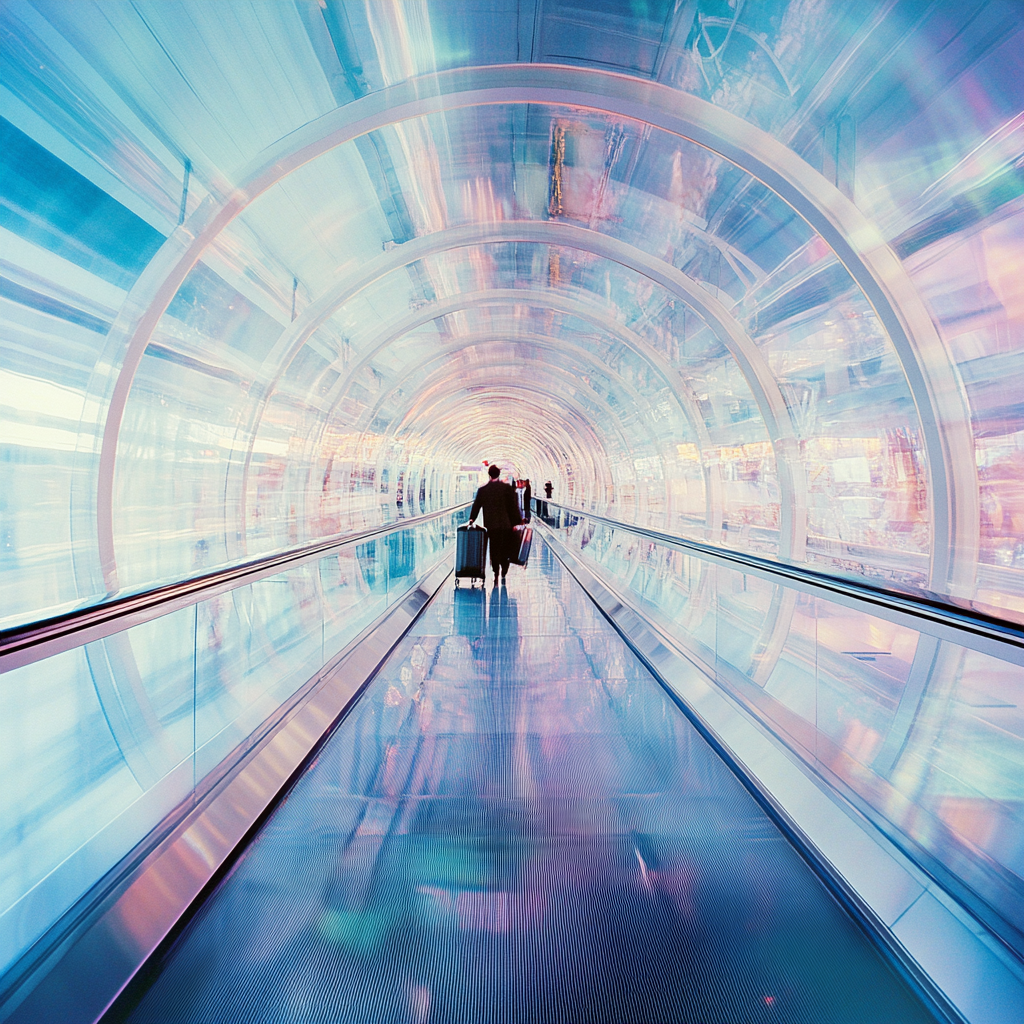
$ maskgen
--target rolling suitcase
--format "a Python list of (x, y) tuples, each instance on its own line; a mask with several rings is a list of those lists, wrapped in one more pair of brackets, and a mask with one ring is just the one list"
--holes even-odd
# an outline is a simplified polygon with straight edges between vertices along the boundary
[(472, 527), (465, 524), (457, 528), (456, 562), (455, 567), (456, 586), (458, 586), (460, 578), (464, 578), (485, 580), (485, 564), (487, 541), (487, 531), (481, 527)]
[(533, 530), (528, 526), (523, 525), (515, 527), (515, 532), (518, 543), (515, 547), (515, 552), (510, 561), (517, 565), (526, 566), (529, 556), (532, 544)]

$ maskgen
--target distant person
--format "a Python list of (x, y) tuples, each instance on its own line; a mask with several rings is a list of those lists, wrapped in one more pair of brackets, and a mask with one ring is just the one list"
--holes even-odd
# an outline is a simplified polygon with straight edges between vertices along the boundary
[(484, 524), (487, 528), (490, 554), (495, 586), (500, 578), (504, 584), (512, 554), (515, 550), (516, 538), (514, 527), (521, 524), (522, 520), (515, 488), (499, 480), (500, 468), (494, 464), (488, 468), (489, 482), (478, 489), (470, 516), (470, 524), (474, 523), (481, 510), (484, 515)]
[(532, 498), (532, 487), (529, 479), (525, 479), (524, 484), (522, 505), (525, 523), (529, 523), (532, 517), (532, 508), (531, 504)]
[(545, 518), (549, 518), (548, 500), (552, 499), (553, 487), (551, 480), (545, 482), (544, 487), (545, 495), (545, 499), (542, 505), (542, 510), (541, 515)]

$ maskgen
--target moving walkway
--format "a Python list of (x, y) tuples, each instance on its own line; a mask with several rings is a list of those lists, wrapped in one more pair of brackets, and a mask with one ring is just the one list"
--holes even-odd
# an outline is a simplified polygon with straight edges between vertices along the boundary
[[(532, 565), (502, 589), (454, 591), (449, 562), (457, 512), (450, 512), (237, 573), (236, 590), (315, 564), (321, 624), (318, 668), (202, 779), (195, 773), (191, 795), (69, 912), (76, 920), (40, 941), (7, 996), (12, 1019), (94, 1019), (121, 990), (108, 1020), (830, 1020), (1011, 1020), (1021, 1004), (1011, 919), (983, 929), (977, 922), (1008, 908), (988, 905), (976, 876), (941, 861), (942, 846), (895, 842), (900, 820), (883, 819), (836, 758), (805, 756), (793, 695), (774, 676), (801, 679), (800, 598), (790, 606), (756, 585), (773, 567), (744, 565), (747, 591), (725, 585), (735, 565), (697, 571), (679, 541), (577, 512), (544, 529)], [(947, 920), (931, 911), (932, 935), (973, 937), (956, 967), (969, 985), (928, 960), (926, 948), (906, 926), (933, 901), (946, 910)], [(979, 619), (928, 626), (955, 632), (972, 652), (1019, 666), (1019, 637)], [(195, 660), (213, 643), (199, 604), (179, 592), (168, 614), (192, 613)], [(346, 634), (323, 609), (358, 578), (363, 600), (345, 604)], [(849, 692), (862, 692), (878, 675), (860, 643)], [(195, 676), (193, 721), (218, 689)], [(756, 623), (751, 664), (744, 664), (743, 621)], [(709, 647), (705, 618), (727, 624)], [(885, 615), (914, 615), (894, 598)], [(865, 596), (833, 593), (844, 609)]]

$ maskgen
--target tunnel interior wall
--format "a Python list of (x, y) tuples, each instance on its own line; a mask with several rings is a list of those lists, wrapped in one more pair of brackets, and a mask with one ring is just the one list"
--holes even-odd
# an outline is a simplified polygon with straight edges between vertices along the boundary
[[(446, 3), (167, 4), (11, 0), (3, 5), (0, 83), (0, 605), (5, 628), (295, 546), (457, 505), (471, 498), (490, 462), (568, 506), (701, 541), (930, 596), (1020, 623), (1024, 614), (1024, 20), (1019, 3), (659, 2), (625, 5), (553, 0), (467, 9)], [(135, 804), (129, 795), (98, 825), (93, 814), (118, 776), (149, 793), (174, 761), (173, 725), (150, 712), (164, 648), (199, 637), (197, 618), (126, 634), (112, 649), (81, 649), (3, 710), (5, 771), (31, 764), (5, 815), (5, 915), (40, 884), (31, 842), (61, 825), (82, 846)], [(949, 780), (945, 815), (974, 816), (1002, 842), (1024, 794), (999, 772), (990, 787)], [(904, 653), (936, 701), (957, 701), (977, 678), (953, 658), (931, 672), (925, 651)], [(927, 728), (1016, 729), (1003, 689), (967, 723), (933, 716)], [(62, 875), (49, 863), (57, 905), (84, 891), (96, 874)], [(208, 683), (214, 704), (245, 676), (224, 662)], [(255, 622), (244, 600), (217, 614), (236, 632)], [(776, 659), (792, 619), (782, 614), (765, 656)], [(345, 575), (372, 589), (369, 555)], [(884, 657), (887, 637), (861, 638)], [(1017, 732), (1008, 764), (1023, 761)]]

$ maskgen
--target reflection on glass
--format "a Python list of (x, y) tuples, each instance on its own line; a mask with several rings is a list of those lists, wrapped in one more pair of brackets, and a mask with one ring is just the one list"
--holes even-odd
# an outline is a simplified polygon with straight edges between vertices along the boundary
[(366, 545), (349, 545), (325, 557), (216, 596), (79, 648), (6, 673), (0, 693), (0, 773), (5, 780), (0, 801), (0, 970), (5, 970), (63, 913), (214, 772), (229, 767), (244, 750), (246, 739), (318, 675), (319, 670), (436, 564), (454, 539), (455, 517), (446, 516), (397, 531)]
[[(827, 570), (925, 590), (1014, 619), (1024, 614), (1022, 375), (1021, 13), (1017, 5), (970, 0), (951, 10), (820, 3), (640, 5), (604, 13), (598, 30), (583, 0), (566, 0), (537, 12), (530, 58), (575, 69), (610, 70), (686, 94), (750, 125), (776, 142), (785, 173), (806, 175), (813, 195), (851, 203), (888, 250), (921, 326), (917, 359), (944, 384), (929, 391), (842, 260), (802, 215), (753, 175), (697, 144), (644, 122), (641, 92), (633, 119), (559, 101), (464, 103), (382, 125), (266, 181), (207, 241), (175, 293), (152, 299), (166, 254), (252, 161), (314, 121), (409, 77), (523, 60), (505, 8), (454, 12), (441, 2), (333, 13), (283, 5), (59, 2), (16, 0), (3, 6), (5, 99), (1, 129), (0, 451), (6, 480), (0, 503), (0, 593), (5, 623), (21, 622), (193, 572), (470, 498), (485, 457), (554, 481), (560, 501), (738, 549), (785, 555)], [(138, 367), (125, 367), (127, 324), (152, 313)], [(127, 396), (116, 444), (104, 435), (112, 400)], [(861, 59), (832, 65), (821, 56), (857, 52)], [(429, 238), (414, 260), (401, 247)], [(956, 486), (942, 491), (936, 460)], [(960, 533), (932, 535), (948, 519)]]
[(578, 517), (561, 535), (586, 562), (667, 631), (692, 660), (833, 784), (837, 783), (916, 859), (942, 878), (1012, 945), (1024, 929), (1024, 787), (1024, 714), (1021, 707), (1024, 668), (902, 625), (724, 567), (703, 564), (712, 585), (685, 593), (673, 564), (701, 562), (696, 556), (662, 548), (628, 533)]

